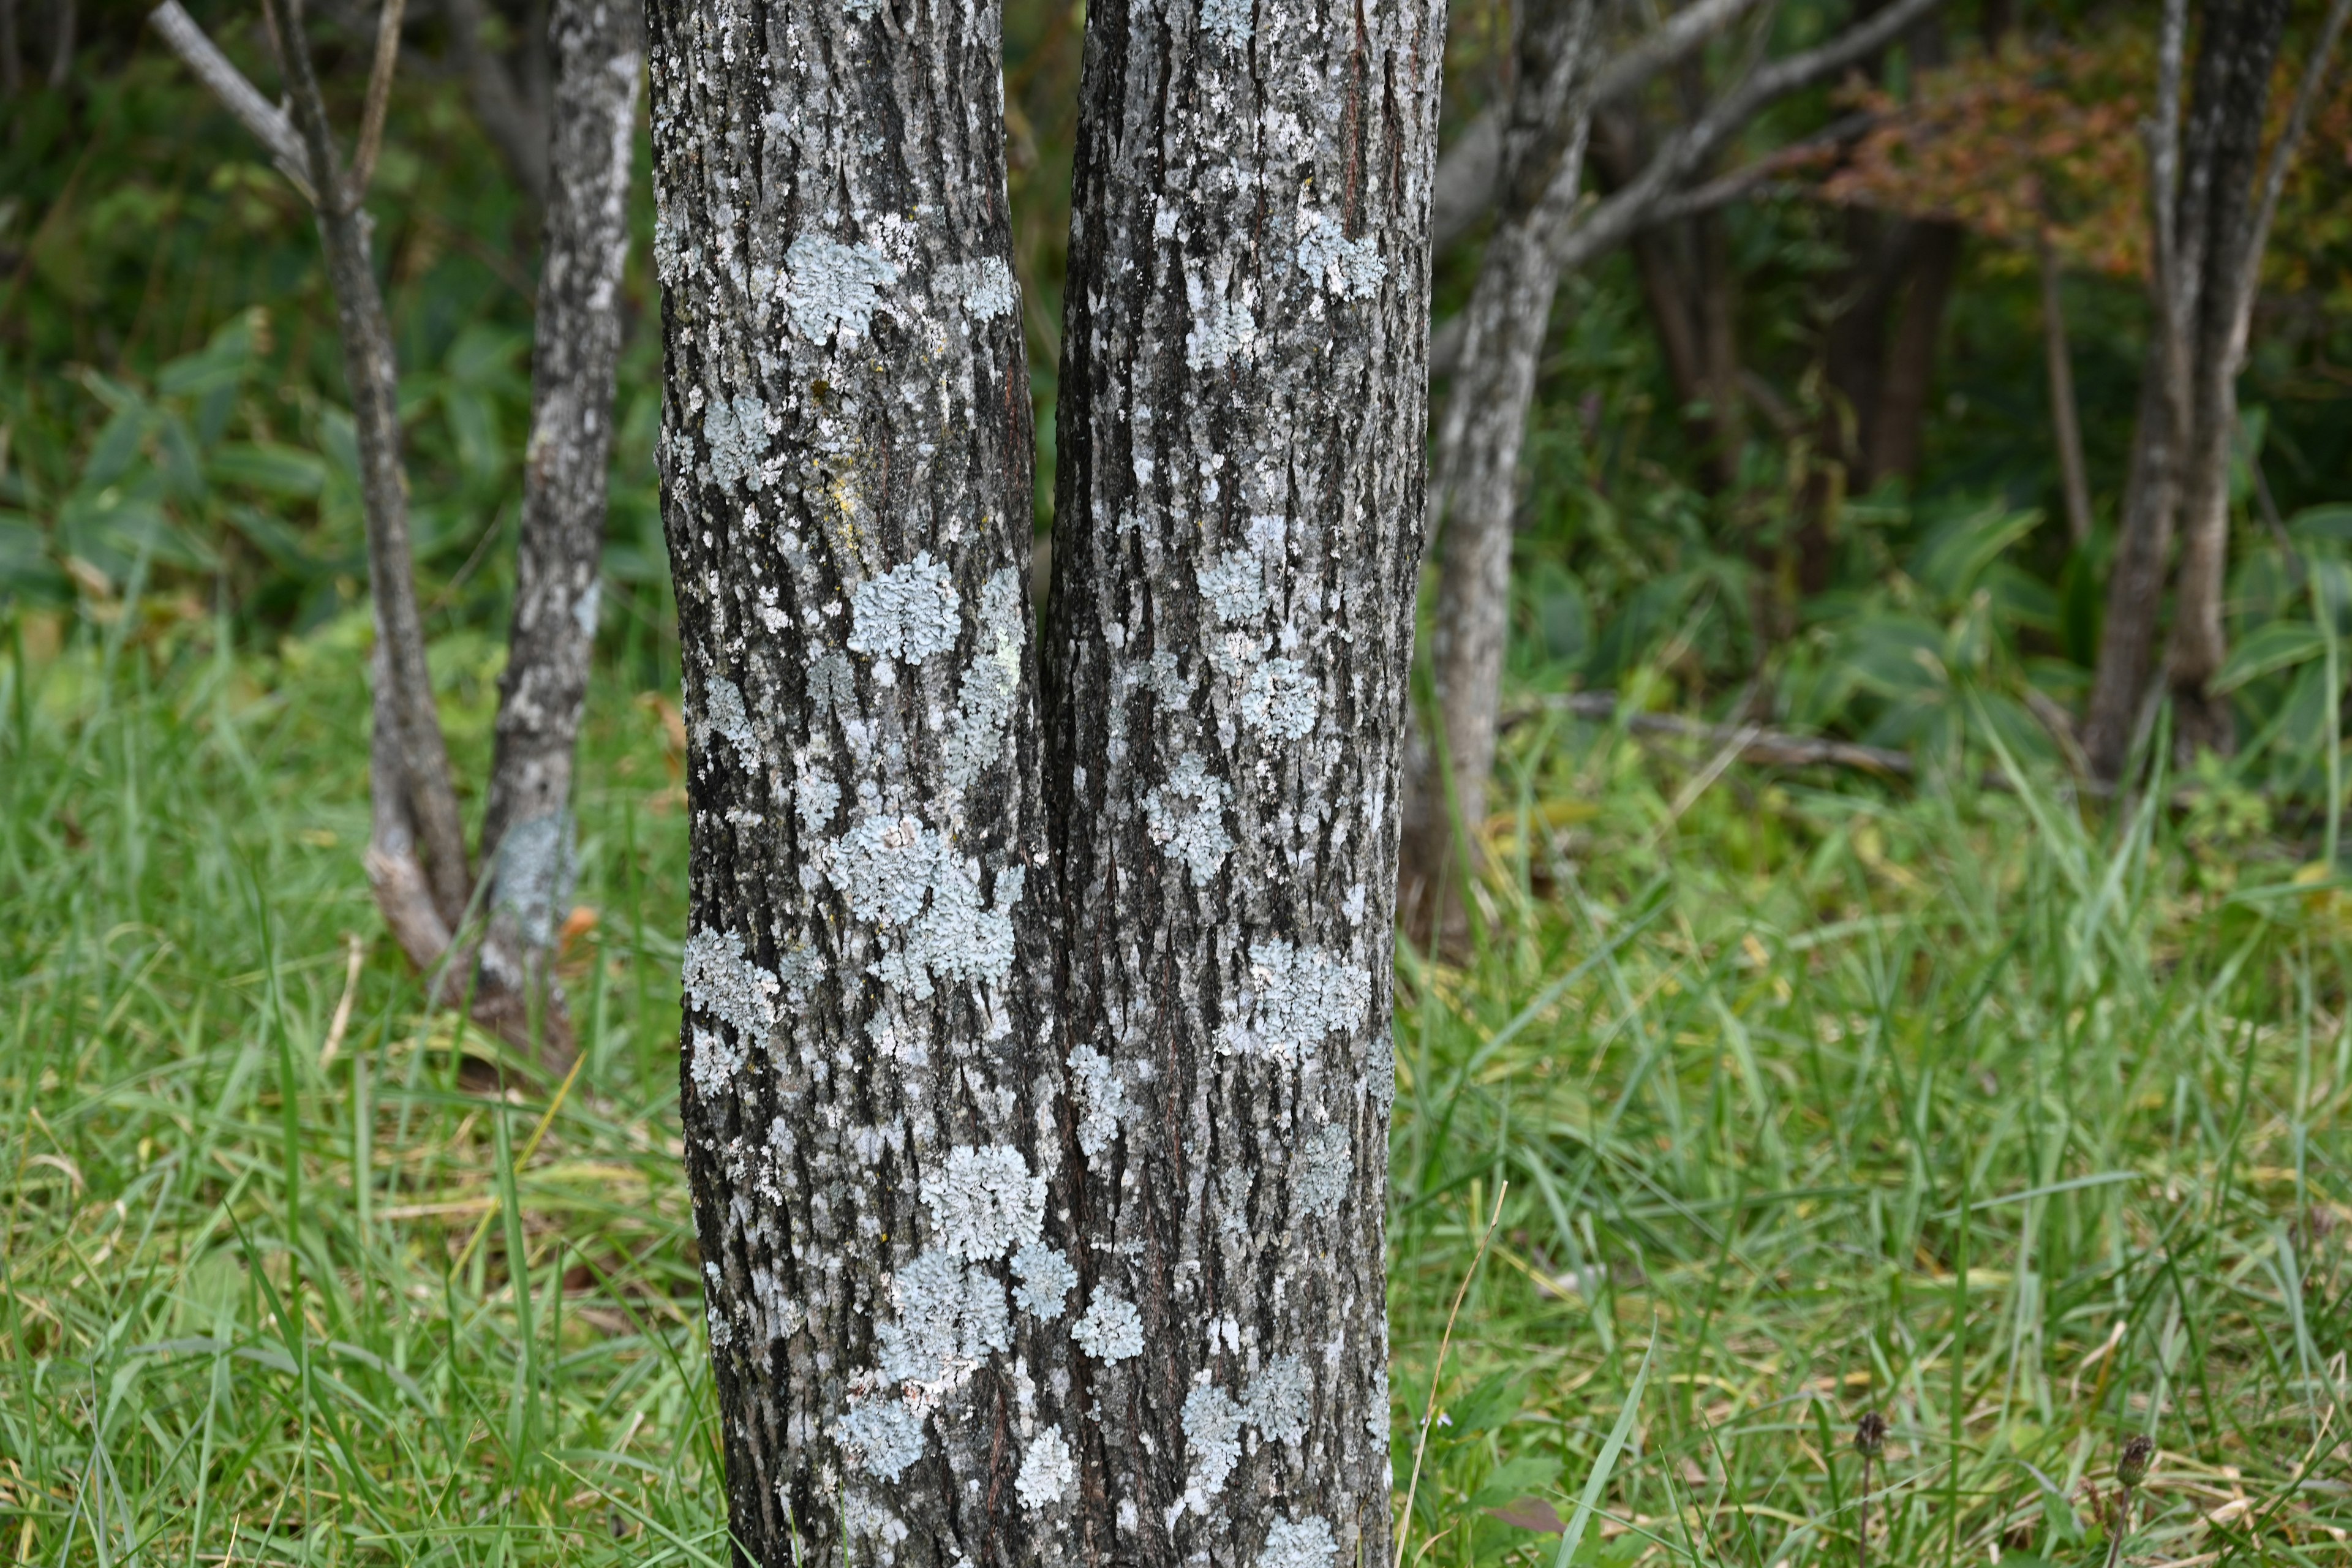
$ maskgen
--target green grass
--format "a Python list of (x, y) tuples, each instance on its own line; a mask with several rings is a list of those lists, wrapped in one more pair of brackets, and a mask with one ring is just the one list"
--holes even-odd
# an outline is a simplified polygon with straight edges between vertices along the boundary
[[(1501, 1194), (1500, 1218), (1454, 1329), (1407, 1548), (1427, 1568), (1553, 1557), (1555, 1539), (1495, 1517), (1593, 1500), (1577, 1563), (1852, 1563), (1863, 1507), (1852, 1424), (1875, 1407), (1894, 1430), (1871, 1482), (1872, 1563), (2104, 1563), (2113, 1456), (2134, 1432), (2161, 1446), (2125, 1551), (2133, 1562), (2345, 1563), (2352, 1517), (2347, 1090), (2347, 895), (2212, 815), (2081, 816), (2043, 793), (1916, 796), (1730, 771), (1695, 791), (1707, 759), (1654, 754), (1606, 730), (1529, 727), (1512, 741), (1522, 799), (1470, 949), (1442, 964), (1402, 958), (1391, 1238), (1395, 1427), (1402, 1481), (1446, 1316)], [(221, 653), (210, 621), (95, 626), (0, 668), (0, 1563), (723, 1562), (722, 1499), (673, 1106), (684, 835), (664, 718), (609, 671), (591, 714), (580, 900), (600, 913), (568, 961), (588, 1062), (569, 1096), (544, 1083), (494, 1102), (459, 1089), (453, 1028), (424, 1015), (366, 898), (358, 639), (337, 627), (268, 658)], [(479, 758), (491, 700), (489, 645), (456, 638), (437, 653), (458, 754)], [(346, 1034), (320, 1065), (345, 986), (348, 932), (364, 944)], [(1637, 1378), (1636, 1416), (1602, 1463)]]

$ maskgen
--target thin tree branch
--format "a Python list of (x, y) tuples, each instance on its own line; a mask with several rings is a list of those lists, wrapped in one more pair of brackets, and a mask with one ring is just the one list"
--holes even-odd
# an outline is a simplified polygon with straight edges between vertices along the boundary
[(1875, 116), (1858, 112), (1841, 119), (1821, 132), (1698, 186), (1659, 200), (1640, 221), (1638, 227), (1654, 227), (1711, 212), (1759, 194), (1796, 195), (1806, 188), (1776, 181), (1776, 176), (1806, 164), (1821, 155), (1856, 142), (1878, 122)]
[[(1485, 110), (1465, 126), (1441, 157), (1433, 185), (1432, 249), (1443, 251), (1477, 225), (1497, 200), (1504, 136), (1504, 110), (1498, 106)], [(1706, 42), (1759, 0), (1696, 0), (1605, 65), (1596, 76), (1589, 95), (1596, 108), (1633, 92), (1657, 73)]]
[(452, 46), (468, 79), (468, 93), (477, 121), (514, 178), (534, 204), (544, 205), (549, 187), (548, 130), (543, 117), (533, 114), (509, 70), (483, 42), (484, 16), (480, 0), (441, 0)]
[(2078, 550), (2088, 542), (2092, 530), (2091, 504), (2061, 290), (2061, 273), (2054, 251), (2045, 233), (2037, 238), (2047, 376), (2070, 541)]
[(306, 201), (316, 204), (316, 192), (305, 171), (306, 158), (302, 143), (285, 111), (268, 101), (214, 43), (178, 0), (164, 0), (151, 11), (149, 20), (173, 50), (228, 111), (261, 142), (278, 170), (299, 187)]
[(1900, 0), (1824, 45), (1760, 68), (1727, 99), (1662, 148), (1634, 180), (1575, 220), (1573, 183), (1547, 193), (1546, 205), (1556, 221), (1549, 249), (1561, 270), (1581, 265), (1626, 239), (1642, 223), (1646, 214), (1730, 138), (1774, 101), (1822, 81), (1882, 48), (1941, 4), (1943, 0)]
[(384, 0), (378, 25), (376, 47), (364, 104), (361, 130), (351, 169), (349, 199), (355, 204), (364, 199), (381, 144), (391, 87), (400, 50), (404, 0)]

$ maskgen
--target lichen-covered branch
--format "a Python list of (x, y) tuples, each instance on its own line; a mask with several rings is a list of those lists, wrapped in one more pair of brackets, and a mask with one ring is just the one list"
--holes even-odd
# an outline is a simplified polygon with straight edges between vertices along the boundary
[(667, 402), (659, 459), (686, 673), (691, 855), (681, 1108), (706, 1279), (735, 1540), (761, 1565), (896, 1563), (1013, 1568), (1055, 1558), (1080, 1504), (1072, 1465), (1084, 1405), (1066, 1366), (1072, 1324), (1089, 1304), (1073, 1290), (1070, 1218), (1045, 1197), (1061, 1175), (1050, 863), (1041, 811), (1027, 575), (1032, 533), (1029, 395), (1006, 211), (998, 7), (933, 0), (656, 0), (647, 12)]
[(1385, 1560), (1390, 1487), (1381, 1226), (1391, 1068), (1388, 1034), (1395, 785), (1424, 489), (1427, 239), (1444, 8), (1423, 0), (1357, 6), (1327, 0), (1215, 0), (1169, 8), (1110, 0), (1088, 12), (1061, 387), (1055, 579), (1046, 648), (1055, 865), (1066, 905), (1063, 1179), (1085, 1311), (1066, 1368), (1087, 1420), (1073, 1434), (1089, 1562), (1318, 1568)]
[(545, 1027), (560, 1056), (568, 1052), (566, 1016), (549, 985), (548, 957), (570, 893), (573, 843), (571, 780), (598, 616), (599, 575), (613, 430), (614, 369), (621, 342), (621, 290), (629, 242), (627, 205), (638, 81), (643, 67), (641, 15), (633, 0), (556, 0), (549, 23), (554, 64), (544, 250), (537, 299), (532, 425), (524, 459), (524, 498), (509, 654), (496, 722), (496, 747), (479, 847), (496, 941), (490, 957), (520, 963), (512, 987), (547, 994)]

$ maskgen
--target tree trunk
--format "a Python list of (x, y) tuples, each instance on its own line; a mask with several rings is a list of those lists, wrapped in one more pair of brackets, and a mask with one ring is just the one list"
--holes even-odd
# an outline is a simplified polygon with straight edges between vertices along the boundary
[(1055, 864), (1066, 898), (1063, 1183), (1087, 1314), (1068, 1363), (1084, 1528), (1062, 1551), (1090, 1563), (1384, 1568), (1391, 1554), (1382, 1235), (1391, 1059), (1389, 1035), (1396, 782), (1423, 517), (1428, 230), (1445, 13), (1434, 0), (1374, 8), (1321, 0), (1165, 8), (1134, 0), (1091, 6), (1080, 110), (1062, 387), (1057, 542), (1046, 668)]
[[(532, 427), (526, 455), (516, 592), (479, 858), (492, 881), (489, 910), (503, 939), (496, 946), (522, 959), (526, 992), (545, 991), (548, 956), (570, 891), (574, 830), (571, 805), (573, 763), (593, 644), (613, 426), (614, 369), (621, 339), (620, 293), (628, 249), (627, 205), (641, 53), (641, 16), (634, 0), (557, 0), (550, 22), (554, 62), (544, 249), (536, 308)], [(561, 1026), (560, 1011), (550, 1011), (551, 1032)]]
[(2245, 353), (2239, 321), (2242, 300), (2255, 289), (2259, 255), (2254, 195), (2271, 78), (2287, 21), (2287, 0), (2211, 1), (2206, 8), (2189, 138), (2191, 180), (2202, 171), (2207, 191), (2198, 232), (2184, 238), (2184, 248), (2201, 257), (2193, 321), (2179, 495), (2182, 548), (2168, 675), (2176, 700), (2177, 741), (2185, 756), (2202, 747), (2225, 753), (2233, 747), (2233, 727), (2227, 701), (2206, 691), (2227, 655), (2221, 607), (2228, 561), (2230, 454), (2236, 424), (2235, 381)]
[(2160, 342), (2152, 342), (2146, 357), (2132, 451), (2120, 512), (2116, 552), (2109, 575), (2106, 606), (2092, 689), (2083, 724), (2083, 749), (2093, 777), (2110, 784), (2120, 778), (2131, 750), (2156, 641), (2172, 539), (2177, 498), (2165, 352)]
[(2229, 446), (2235, 417), (2234, 378), (2244, 351), (2242, 319), (2259, 260), (2261, 222), (2252, 198), (2271, 74), (2285, 26), (2285, 0), (2210, 1), (2205, 7), (2185, 147), (2179, 144), (2179, 75), (2185, 7), (2177, 1), (2167, 8), (2151, 195), (2156, 257), (2152, 335), (2099, 659), (2084, 729), (2085, 756), (2097, 777), (2113, 783), (2127, 760), (2154, 647), (2164, 561), (2177, 523), (2185, 535), (2168, 679), (2177, 701), (2176, 740), (2185, 755), (2200, 746), (2227, 751), (2232, 739), (2227, 706), (2204, 691), (2226, 652), (2220, 613), (2228, 541), (2227, 486)]
[(1956, 279), (1965, 234), (1958, 225), (1938, 221), (1920, 222), (1912, 244), (1909, 268), (1886, 356), (1864, 453), (1865, 472), (1871, 483), (1895, 475), (1915, 479), (1920, 464), (1922, 441), (1944, 318)]
[(1066, 1554), (1076, 1507), (1069, 1438), (1086, 1406), (1068, 1373), (1070, 1220), (1045, 1202), (1059, 1153), (1051, 860), (1046, 858), (1024, 585), (1031, 539), (1029, 395), (1007, 217), (998, 6), (784, 3), (753, 8), (658, 0), (648, 8), (659, 272), (665, 319), (664, 516), (677, 598), (689, 733), (690, 879), (681, 1100), (739, 1563), (1025, 1564)]
[[(1591, 23), (1591, 0), (1539, 0), (1521, 16), (1514, 96), (1502, 153), (1500, 209), (1464, 313), (1465, 342), (1437, 437), (1436, 557), (1439, 577), (1432, 640), (1433, 728), (1412, 746), (1403, 801), (1399, 902), (1405, 928), (1420, 940), (1434, 940), (1458, 910), (1452, 889), (1463, 868), (1454, 854), (1457, 823), (1475, 834), (1483, 818), (1498, 734), (1499, 685), (1508, 631), (1508, 587), (1519, 453), (1560, 270), (1551, 258), (1551, 228), (1566, 220), (1590, 123), (1577, 83)], [(1705, 346), (1691, 344), (1704, 375)]]

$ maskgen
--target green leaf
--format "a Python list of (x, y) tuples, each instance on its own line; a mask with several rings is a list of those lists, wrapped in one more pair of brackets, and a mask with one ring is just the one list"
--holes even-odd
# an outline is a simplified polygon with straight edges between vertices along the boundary
[(2352, 542), (2352, 503), (2332, 503), (2299, 510), (2288, 522), (2288, 532), (2297, 541), (2306, 542), (2320, 541)]
[(1484, 1484), (1470, 1500), (1469, 1506), (1475, 1509), (1496, 1508), (1550, 1489), (1556, 1484), (1559, 1469), (1556, 1460), (1528, 1454), (1511, 1460), (1491, 1472)]
[(2318, 627), (2307, 620), (2273, 621), (2256, 630), (2235, 647), (2210, 687), (2214, 695), (2227, 694), (2260, 678), (2321, 656), (2326, 644)]
[(1654, 1319), (1650, 1341), (1618, 1416), (1610, 1432), (1563, 1533), (1552, 1568), (1570, 1568), (1611, 1475), (1637, 1419), (1640, 1403), (1658, 1341), (1658, 1331)]
[(2042, 522), (2042, 512), (2032, 509), (2011, 512), (1994, 506), (1942, 526), (1930, 535), (1913, 560), (1909, 575), (1948, 604), (1957, 604), (1975, 586), (1979, 576), (2003, 552)]
[(280, 497), (306, 499), (319, 496), (325, 482), (326, 464), (315, 454), (276, 443), (234, 443), (224, 446), (213, 454), (209, 467), (213, 481)]
[(1511, 1373), (1498, 1373), (1486, 1378), (1446, 1413), (1450, 1416), (1453, 1434), (1456, 1438), (1501, 1426), (1518, 1412), (1521, 1401), (1517, 1377)]

